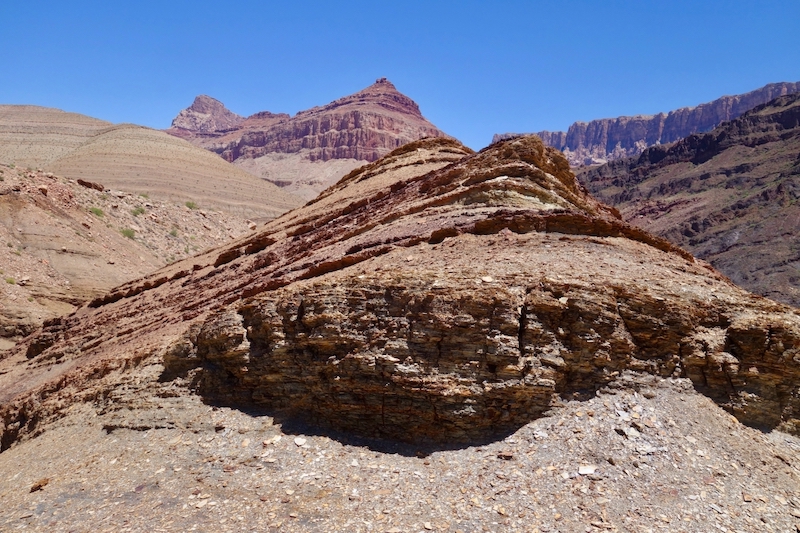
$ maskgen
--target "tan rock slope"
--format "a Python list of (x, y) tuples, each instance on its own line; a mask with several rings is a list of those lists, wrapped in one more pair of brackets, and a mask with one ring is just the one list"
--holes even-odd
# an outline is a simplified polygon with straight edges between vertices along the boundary
[(294, 116), (262, 112), (243, 119), (228, 110), (218, 101), (206, 96), (199, 96), (189, 108), (180, 112), (167, 132), (214, 152), (244, 169), (306, 199), (312, 199), (321, 191), (358, 166), (374, 161), (406, 143), (426, 137), (441, 137), (446, 135), (424, 118), (415, 102), (398, 91), (392, 83), (383, 78), (362, 91), (339, 99), (326, 105), (299, 112)]
[[(732, 120), (753, 108), (781, 96), (792, 94), (800, 91), (800, 82), (781, 82), (770, 84), (742, 95), (724, 96), (710, 102), (654, 115), (642, 115), (593, 120), (589, 122), (577, 122), (571, 125), (567, 132), (540, 131), (536, 134), (548, 145), (563, 151), (573, 166), (594, 165), (638, 155), (651, 146), (671, 143), (693, 134), (709, 132), (723, 122)], [(494, 135), (494, 142), (517, 134)]]
[(31, 171), (0, 165), (0, 312), (0, 349), (4, 349), (41, 326), (44, 321), (67, 313), (123, 283), (150, 273), (169, 263), (231, 240), (250, 231), (248, 223), (240, 217), (201, 208), (190, 209), (181, 203), (166, 203), (141, 195), (108, 189), (96, 182), (77, 182), (47, 172)]
[(362, 436), (453, 443), (507, 434), (541, 415), (562, 398), (585, 398), (631, 371), (663, 377), (684, 377), (743, 422), (759, 427), (798, 432), (800, 359), (800, 316), (797, 311), (737, 288), (707, 264), (625, 222), (582, 190), (561, 154), (531, 137), (502, 142), (475, 154), (451, 140), (428, 140), (410, 144), (343, 179), (313, 202), (268, 224), (262, 231), (115, 289), (69, 316), (49, 323), (0, 363), (0, 399), (4, 450), (21, 438), (39, 433), (77, 402), (91, 402), (120, 390), (144, 367), (149, 377), (135, 381), (154, 395), (166, 382), (175, 395), (188, 386), (210, 402), (266, 411)]
[(114, 125), (84, 116), (36, 106), (0, 106), (0, 162), (23, 167), (40, 168), (68, 178), (99, 182), (107, 187), (148, 195), (157, 200), (190, 202), (207, 207), (219, 208), (246, 218), (269, 219), (301, 204), (298, 198), (223, 161), (204, 150), (156, 130), (128, 124)]
[(0, 163), (13, 164), (23, 167), (39, 167), (49, 164), (77, 148), (89, 138), (102, 130), (111, 126), (108, 122), (75, 113), (69, 113), (57, 109), (26, 105), (0, 105)]

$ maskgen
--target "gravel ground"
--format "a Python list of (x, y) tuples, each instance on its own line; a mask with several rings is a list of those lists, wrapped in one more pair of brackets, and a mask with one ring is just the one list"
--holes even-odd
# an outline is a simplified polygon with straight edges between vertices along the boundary
[(255, 416), (228, 408), (211, 407), (169, 385), (130, 385), (98, 405), (75, 404), (68, 415), (38, 437), (18, 444), (0, 456), (0, 531), (107, 532), (160, 531), (479, 532), (583, 532), (606, 531), (645, 532), (800, 532), (800, 439), (779, 432), (765, 433), (744, 426), (691, 388), (689, 381), (628, 375), (616, 388), (603, 390), (589, 400), (570, 400), (513, 433), (489, 443), (446, 450), (377, 442), (356, 442), (340, 436), (294, 430), (268, 416)]

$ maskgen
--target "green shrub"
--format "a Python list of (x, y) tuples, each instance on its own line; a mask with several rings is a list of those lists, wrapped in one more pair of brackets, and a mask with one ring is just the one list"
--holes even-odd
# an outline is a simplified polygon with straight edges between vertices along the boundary
[(16, 282), (14, 278), (10, 277), (6, 277), (5, 279), (6, 283), (11, 284), (16, 284)]
[(102, 209), (95, 207), (90, 207), (89, 210), (91, 213), (98, 217), (103, 217), (104, 213)]
[(169, 233), (172, 237), (176, 237), (178, 236), (178, 232), (177, 229), (172, 229)]
[(145, 209), (142, 207), (135, 207), (131, 212), (132, 215), (135, 216), (135, 217), (145, 213)]
[(187, 201), (185, 204), (188, 208), (193, 210), (198, 208), (197, 204), (195, 202), (191, 201)]
[(126, 237), (130, 239), (134, 239), (135, 234), (135, 230), (134, 230), (130, 228), (125, 228), (121, 229), (121, 234)]

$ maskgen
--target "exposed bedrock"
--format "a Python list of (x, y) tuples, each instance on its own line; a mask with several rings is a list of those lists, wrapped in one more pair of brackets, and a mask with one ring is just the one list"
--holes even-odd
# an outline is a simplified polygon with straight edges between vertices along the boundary
[(388, 275), (359, 275), (285, 288), (212, 316), (165, 352), (167, 374), (192, 373), (198, 392), (212, 402), (276, 410), (317, 424), (366, 436), (406, 440), (467, 441), (513, 430), (543, 413), (561, 397), (587, 397), (628, 370), (691, 378), (697, 388), (730, 410), (744, 423), (770, 429), (784, 422), (784, 429), (796, 432), (800, 409), (797, 391), (800, 374), (800, 321), (795, 314), (774, 315), (767, 321), (704, 292), (682, 300), (638, 285), (602, 285), (520, 272), (498, 279), (465, 270), (463, 275), (442, 276), (441, 271), (404, 269)]
[(597, 202), (579, 185), (563, 156), (534, 137), (504, 141), (475, 154), (450, 139), (419, 140), (349, 174), (313, 201), (265, 225), (263, 230), (119, 288), (29, 338), (0, 367), (0, 413), (4, 423), (3, 446), (32, 433), (76, 401), (94, 401), (137, 377), (136, 364), (159, 368), (160, 382), (176, 395), (187, 386), (212, 403), (262, 410), (360, 436), (443, 443), (472, 442), (503, 434), (533, 419), (565, 397), (585, 398), (629, 371), (691, 378), (695, 386), (751, 426), (800, 430), (800, 317), (796, 310), (741, 290), (708, 265), (666, 241), (622, 221), (614, 210)]

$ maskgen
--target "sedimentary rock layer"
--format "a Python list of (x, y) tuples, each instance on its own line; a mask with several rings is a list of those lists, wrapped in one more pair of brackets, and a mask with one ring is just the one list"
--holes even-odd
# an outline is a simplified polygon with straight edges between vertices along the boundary
[(474, 155), (452, 140), (429, 140), (412, 143), (349, 175), (312, 202), (268, 224), (261, 232), (114, 290), (69, 317), (49, 323), (0, 365), (0, 396), (4, 448), (57, 417), (68, 404), (109, 394), (132, 368), (144, 363), (162, 365), (161, 381), (190, 387), (209, 401), (269, 412), (368, 437), (451, 442), (488, 438), (523, 425), (563, 397), (584, 397), (617, 379), (625, 370), (690, 377), (697, 387), (749, 424), (796, 431), (800, 412), (800, 316), (790, 308), (740, 290), (709, 266), (664, 240), (623, 222), (614, 210), (592, 199), (576, 180), (563, 156), (533, 137), (502, 142)]
[(579, 178), (597, 198), (618, 208), (626, 219), (647, 230), (665, 237), (711, 263), (738, 284), (754, 292), (800, 307), (800, 174), (800, 94), (778, 98), (720, 126), (708, 134), (690, 136), (670, 146), (649, 148), (638, 157), (620, 160), (579, 173)]
[[(441, 137), (446, 135), (424, 118), (415, 102), (398, 91), (392, 83), (384, 78), (363, 90), (325, 105), (300, 112), (293, 116), (262, 112), (241, 120), (214, 99), (200, 96), (190, 108), (181, 112), (167, 132), (186, 139), (198, 146), (208, 149), (252, 173), (309, 199), (360, 164), (374, 161), (406, 143), (426, 137)], [(287, 156), (295, 165), (300, 164), (304, 171), (300, 174), (292, 171), (291, 166), (280, 164)]]
[[(800, 83), (782, 82), (767, 85), (754, 91), (739, 95), (722, 97), (711, 102), (654, 115), (627, 116), (573, 123), (566, 132), (541, 131), (536, 134), (548, 145), (563, 151), (573, 166), (601, 164), (611, 160), (635, 156), (650, 146), (671, 143), (695, 133), (708, 132), (723, 122), (731, 120), (751, 109), (783, 95), (793, 94), (800, 91)], [(494, 142), (516, 134), (501, 134), (494, 137)]]

